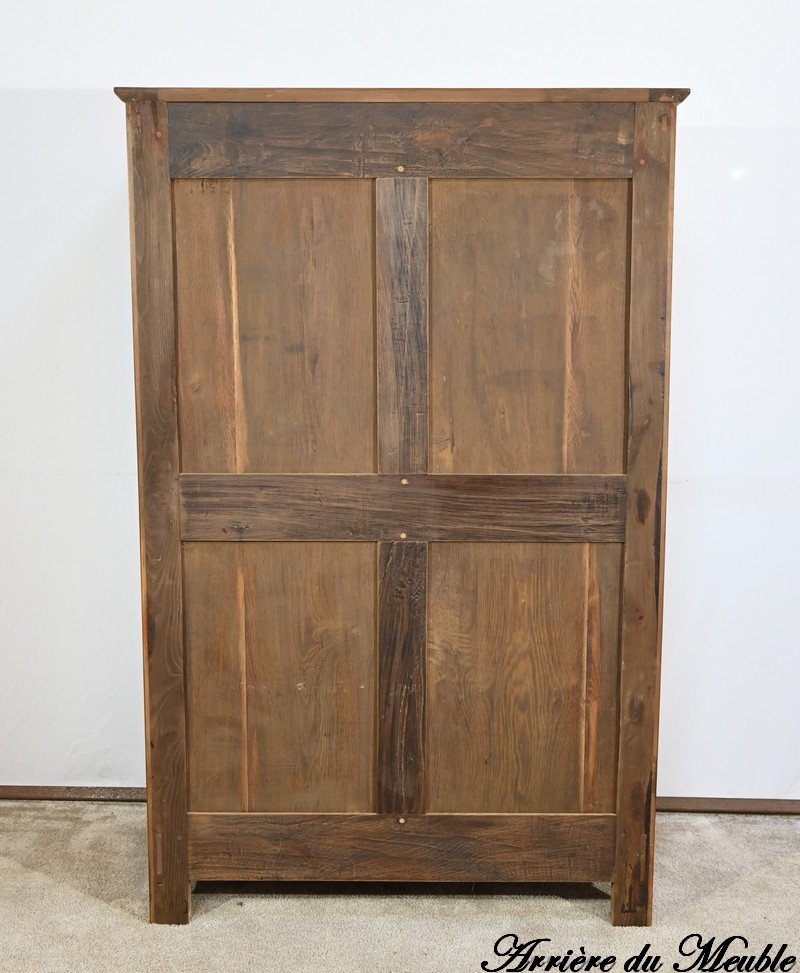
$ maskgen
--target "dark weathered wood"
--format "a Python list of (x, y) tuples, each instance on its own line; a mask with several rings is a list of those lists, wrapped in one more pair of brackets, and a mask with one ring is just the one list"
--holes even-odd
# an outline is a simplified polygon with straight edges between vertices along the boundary
[(430, 89), (408, 88), (381, 89), (355, 88), (143, 88), (118, 87), (113, 90), (122, 101), (156, 99), (168, 102), (204, 102), (219, 103), (232, 102), (317, 103), (333, 102), (400, 103), (491, 103), (495, 102), (522, 103), (588, 103), (666, 101), (681, 102), (689, 95), (689, 89), (612, 88), (436, 88)]
[(621, 620), (621, 667), (619, 753), (617, 799), (618, 833), (612, 904), (615, 925), (650, 925), (652, 900), (663, 571), (664, 506), (666, 482), (664, 447), (666, 416), (671, 268), (673, 156), (675, 107), (666, 103), (636, 105), (635, 172), (632, 190), (631, 270), (628, 370), (628, 433), (627, 456), (628, 495)]
[(167, 110), (161, 102), (130, 102), (127, 110), (132, 232), (133, 314), (136, 380), (143, 604), (144, 673), (146, 701), (145, 718), (148, 794), (148, 829), (151, 921), (166, 923), (186, 923), (189, 916), (190, 897), (186, 858), (186, 816), (187, 810), (181, 554), (178, 529), (179, 469), (173, 279), (173, 249), (170, 188), (167, 166)]
[(630, 177), (632, 169), (633, 104), (545, 104), (385, 104), (378, 107), (367, 103), (317, 104), (174, 104), (170, 105), (170, 175), (187, 178), (327, 176), (373, 177), (398, 175), (430, 177)]
[(378, 626), (378, 720), (376, 788), (376, 810), (380, 813), (420, 813), (426, 810), (425, 716), (427, 554), (426, 543), (381, 543), (379, 551)]
[(397, 178), (376, 180), (376, 332), (378, 420), (378, 473), (422, 473), (428, 470), (428, 184), (426, 179)]
[(412, 881), (608, 881), (613, 861), (615, 820), (613, 815), (438, 815), (345, 815), (189, 814), (190, 876), (197, 880), (247, 880)]
[(460, 541), (620, 541), (624, 538), (625, 476), (427, 476), (423, 475), (329, 476), (210, 475), (188, 474), (181, 477), (181, 533), (184, 540), (263, 541), (267, 540)]

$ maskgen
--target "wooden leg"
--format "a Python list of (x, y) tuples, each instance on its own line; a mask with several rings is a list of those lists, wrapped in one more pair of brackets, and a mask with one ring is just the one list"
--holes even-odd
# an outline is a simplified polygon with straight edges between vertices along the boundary
[(192, 888), (188, 878), (186, 854), (186, 815), (182, 827), (171, 834), (156, 831), (152, 828), (157, 818), (165, 819), (169, 814), (154, 815), (151, 811), (151, 805), (148, 801), (148, 846), (150, 897), (150, 919), (151, 923), (180, 925), (188, 923), (190, 917), (191, 895)]
[[(627, 797), (627, 814), (620, 815), (620, 803), (618, 803), (618, 818), (617, 855), (612, 884), (612, 920), (614, 926), (650, 926), (652, 921), (652, 903), (654, 863), (655, 791), (653, 775), (644, 793), (637, 787)], [(627, 828), (627, 822), (632, 823), (633, 827)]]

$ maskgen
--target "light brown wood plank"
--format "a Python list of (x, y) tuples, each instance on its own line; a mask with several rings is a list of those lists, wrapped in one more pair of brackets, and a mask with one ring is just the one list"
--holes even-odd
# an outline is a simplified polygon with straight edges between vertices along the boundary
[(371, 187), (366, 183), (345, 183), (322, 180), (248, 180), (233, 183), (233, 238), (238, 310), (238, 365), (243, 417), (241, 472), (323, 473), (372, 472), (375, 464), (375, 390), (373, 278), (373, 205)]
[(578, 544), (433, 544), (429, 546), (428, 697), (428, 740), (429, 806), (431, 812), (575, 812), (581, 809), (583, 663), (585, 633), (583, 548)]
[(148, 88), (115, 87), (114, 91), (122, 101), (158, 98), (166, 102), (273, 102), (277, 103), (314, 102), (342, 102), (401, 103), (405, 102), (436, 103), (464, 102), (471, 103), (515, 102), (526, 103), (589, 103), (655, 101), (681, 102), (689, 95), (689, 89), (673, 88), (654, 89), (650, 88), (407, 88), (381, 89), (359, 88)]
[(373, 811), (375, 747), (375, 548), (366, 544), (300, 544), (249, 544), (245, 552), (251, 587), (248, 596), (248, 662), (249, 780), (250, 809), (254, 811), (340, 812)]
[(376, 179), (376, 318), (378, 429), (378, 471), (382, 473), (427, 473), (428, 455), (428, 187), (427, 179)]
[(630, 178), (633, 105), (624, 103), (554, 104), (384, 104), (377, 106), (358, 102), (337, 104), (189, 104), (170, 104), (170, 172), (173, 178), (354, 177), (409, 176), (463, 178), (510, 177)]
[(181, 477), (181, 532), (184, 540), (262, 541), (267, 540), (388, 540), (622, 541), (626, 483), (624, 476), (389, 476), (345, 476), (185, 475)]
[(667, 409), (674, 138), (675, 108), (669, 105), (649, 104), (636, 107), (636, 170), (632, 191), (631, 280), (629, 342), (629, 400), (627, 466), (629, 487), (622, 600), (620, 726), (617, 808), (619, 827), (612, 902), (614, 924), (634, 926), (651, 924), (663, 580), (664, 493), (666, 485), (664, 446)]
[(233, 225), (233, 202), (230, 182), (214, 180), (177, 180), (173, 183), (178, 334), (178, 381), (181, 464), (182, 472), (241, 472), (241, 445), (236, 439), (237, 425), (241, 424), (241, 401), (237, 399), (236, 350), (238, 333)]
[(425, 810), (426, 775), (425, 762), (425, 675), (427, 560), (427, 544), (399, 542), (379, 544), (378, 629), (378, 712), (376, 810), (383, 813), (419, 813)]
[(542, 881), (608, 881), (613, 859), (614, 815), (414, 815), (400, 818), (386, 815), (190, 814), (189, 819), (190, 875), (197, 880), (303, 881), (308, 880), (351, 881)]
[(581, 810), (588, 813), (615, 812), (616, 765), (618, 736), (619, 630), (619, 604), (621, 580), (622, 550), (621, 545), (591, 544), (584, 548), (584, 565), (586, 573), (585, 606), (586, 631), (585, 638), (584, 748), (584, 778)]
[(193, 811), (248, 811), (247, 774), (246, 662), (244, 655), (245, 621), (243, 556), (240, 547), (222, 544), (185, 544), (183, 553), (187, 713), (187, 726), (189, 809)]
[(178, 483), (179, 465), (176, 381), (171, 194), (167, 166), (167, 111), (162, 102), (131, 102), (127, 107), (127, 122), (132, 233), (133, 311), (141, 539), (146, 751), (147, 760), (150, 921), (165, 923), (187, 923), (190, 899), (186, 854), (186, 762), (181, 571), (178, 511)]
[(627, 184), (621, 181), (517, 180), (457, 181), (434, 182), (431, 187), (431, 473), (493, 473), (622, 472), (624, 436), (624, 378), (627, 224)]

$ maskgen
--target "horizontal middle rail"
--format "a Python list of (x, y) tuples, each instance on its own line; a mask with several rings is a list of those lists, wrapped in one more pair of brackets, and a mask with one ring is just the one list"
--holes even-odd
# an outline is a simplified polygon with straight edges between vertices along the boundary
[(458, 541), (619, 542), (625, 540), (626, 478), (622, 475), (457, 476), (453, 475), (337, 475), (185, 474), (180, 477), (181, 537), (187, 541), (395, 541)]

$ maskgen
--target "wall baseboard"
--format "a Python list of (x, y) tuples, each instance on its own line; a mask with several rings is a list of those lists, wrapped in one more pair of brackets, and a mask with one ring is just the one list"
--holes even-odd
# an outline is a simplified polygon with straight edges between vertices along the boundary
[(0, 785), (0, 800), (40, 800), (63, 801), (99, 801), (139, 802), (147, 800), (145, 788), (131, 787), (94, 787), (72, 786), (32, 786)]
[[(770, 814), (800, 815), (800, 800), (732, 798), (666, 797), (657, 797), (657, 810), (667, 812), (702, 813)], [(146, 800), (146, 788), (128, 787), (33, 786), (0, 785), (0, 800), (98, 801), (142, 802)]]
[(711, 798), (689, 797), (656, 797), (656, 810), (672, 812), (756, 814), (800, 814), (800, 800), (748, 798)]

